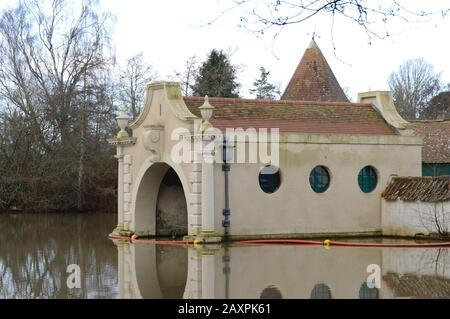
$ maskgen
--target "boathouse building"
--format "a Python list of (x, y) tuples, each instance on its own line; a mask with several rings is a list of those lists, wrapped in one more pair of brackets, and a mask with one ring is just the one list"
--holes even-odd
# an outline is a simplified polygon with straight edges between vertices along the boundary
[[(129, 127), (132, 131), (131, 137), (123, 130), (110, 143), (116, 145), (119, 164), (118, 223), (115, 233), (145, 235), (182, 235), (214, 241), (226, 235), (232, 238), (255, 238), (382, 235), (382, 192), (395, 176), (420, 176), (422, 168), (422, 138), (416, 136), (413, 129), (397, 112), (389, 92), (381, 91), (359, 93), (357, 104), (349, 102), (317, 44), (312, 39), (280, 100), (263, 100), (228, 98), (183, 97), (178, 83), (166, 82), (149, 84), (141, 114)], [(126, 117), (120, 116), (119, 123), (125, 128)]]

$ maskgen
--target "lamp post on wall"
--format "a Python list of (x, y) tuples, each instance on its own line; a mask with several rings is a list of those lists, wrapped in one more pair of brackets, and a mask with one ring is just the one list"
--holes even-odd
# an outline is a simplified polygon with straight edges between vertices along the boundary
[(224, 172), (225, 184), (224, 186), (225, 190), (225, 207), (223, 210), (223, 214), (224, 218), (221, 225), (225, 228), (225, 239), (228, 239), (229, 231), (231, 224), (230, 218), (231, 212), (229, 202), (229, 173), (231, 168), (229, 163), (234, 159), (234, 147), (228, 144), (226, 136), (224, 134), (223, 143), (223, 155), (222, 153), (223, 160), (222, 171)]

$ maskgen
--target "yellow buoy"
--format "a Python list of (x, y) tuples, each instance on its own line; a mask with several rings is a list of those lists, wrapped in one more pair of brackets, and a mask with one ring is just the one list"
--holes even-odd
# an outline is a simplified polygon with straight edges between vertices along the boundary
[(197, 239), (198, 240), (194, 240), (194, 242), (193, 242), (195, 246), (201, 245), (202, 243), (202, 241)]
[(131, 236), (131, 240), (133, 240), (133, 241), (138, 239), (139, 238), (138, 235), (134, 234)]
[(328, 240), (324, 240), (323, 245), (326, 247), (330, 247), (331, 243), (331, 241), (327, 239)]

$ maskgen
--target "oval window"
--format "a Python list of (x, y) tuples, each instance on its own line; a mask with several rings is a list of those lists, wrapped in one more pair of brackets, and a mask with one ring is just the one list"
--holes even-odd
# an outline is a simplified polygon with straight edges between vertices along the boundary
[(311, 171), (309, 180), (311, 187), (315, 193), (323, 193), (329, 188), (330, 182), (330, 175), (327, 168), (323, 166), (317, 166)]
[(358, 179), (358, 183), (361, 190), (365, 193), (369, 193), (373, 191), (376, 188), (377, 184), (377, 174), (375, 169), (371, 166), (366, 166), (359, 172)]
[(262, 190), (266, 193), (270, 194), (276, 192), (280, 186), (281, 182), (280, 171), (279, 173), (279, 168), (274, 166), (269, 165), (267, 166), (266, 166), (260, 171), (259, 176), (259, 184)]

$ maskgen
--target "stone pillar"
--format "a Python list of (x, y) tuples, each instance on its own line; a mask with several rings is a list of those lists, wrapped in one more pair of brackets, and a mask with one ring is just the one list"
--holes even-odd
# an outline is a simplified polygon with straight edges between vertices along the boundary
[(124, 161), (123, 160), (123, 146), (119, 144), (118, 146), (117, 144), (117, 152), (115, 157), (118, 159), (118, 223), (114, 231), (114, 233), (119, 234), (121, 230), (125, 229), (124, 228), (124, 224), (123, 197), (123, 184), (124, 186), (123, 179), (123, 165)]
[(189, 219), (190, 225), (190, 230), (189, 235), (197, 235), (201, 232), (202, 224), (202, 210), (201, 206), (202, 182), (202, 155), (201, 151), (193, 150), (193, 162), (191, 166), (190, 178), (191, 188), (191, 192), (190, 209), (191, 215)]
[(215, 234), (215, 223), (214, 190), (214, 148), (207, 145), (214, 139), (214, 135), (203, 135), (203, 156), (201, 178), (201, 202), (202, 222), (201, 235), (211, 235)]
[(131, 222), (130, 206), (131, 204), (131, 190), (132, 186), (131, 173), (132, 158), (131, 155), (124, 155), (125, 147), (134, 145), (136, 142), (136, 138), (130, 137), (124, 137), (120, 138), (108, 139), (108, 142), (112, 145), (116, 146), (116, 154), (115, 156), (118, 160), (118, 196), (117, 200), (118, 210), (118, 223), (112, 234), (121, 235), (122, 230), (129, 230)]
[(125, 230), (129, 230), (132, 224), (132, 216), (131, 212), (132, 198), (132, 176), (131, 172), (132, 160), (132, 155), (124, 155), (123, 158), (123, 179), (122, 177), (123, 184), (122, 188), (123, 192), (123, 223)]

